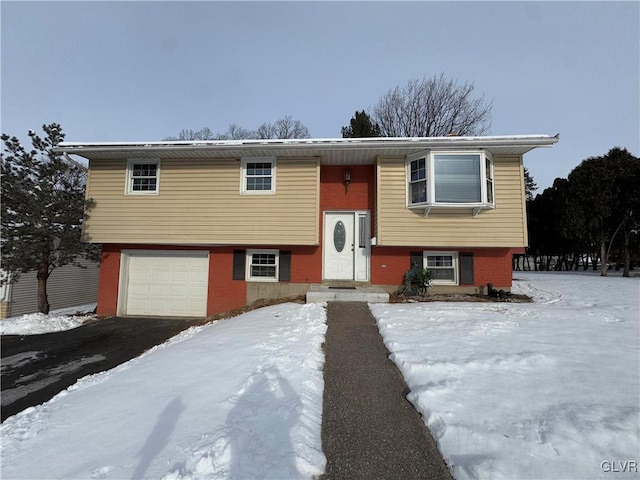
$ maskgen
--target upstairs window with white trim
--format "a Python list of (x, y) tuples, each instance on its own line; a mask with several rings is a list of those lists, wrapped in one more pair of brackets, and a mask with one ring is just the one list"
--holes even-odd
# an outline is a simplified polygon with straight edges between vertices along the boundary
[(425, 251), (423, 254), (423, 265), (431, 274), (432, 284), (437, 285), (458, 285), (458, 252), (443, 252)]
[(246, 263), (247, 267), (246, 277), (248, 281), (277, 281), (279, 272), (279, 250), (248, 250)]
[(275, 158), (269, 157), (261, 157), (259, 158), (243, 158), (241, 164), (241, 194), (271, 194), (275, 193)]
[(494, 201), (493, 168), (493, 160), (488, 152), (480, 151), (472, 152), (427, 152), (409, 157), (407, 161), (407, 207), (428, 207), (432, 206), (455, 207), (493, 207)]
[(127, 181), (125, 192), (129, 194), (145, 195), (146, 194), (158, 194), (159, 186), (160, 160), (156, 159), (129, 159), (127, 162), (127, 171), (126, 175)]

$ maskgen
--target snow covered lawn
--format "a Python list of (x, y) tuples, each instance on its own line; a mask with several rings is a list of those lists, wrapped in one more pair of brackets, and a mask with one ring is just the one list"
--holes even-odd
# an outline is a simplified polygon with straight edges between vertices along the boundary
[(283, 304), (260, 309), (237, 317), (190, 329), (139, 357), (107, 372), (86, 377), (48, 402), (7, 419), (0, 428), (2, 447), (0, 476), (4, 479), (79, 479), (100, 478), (123, 479), (212, 479), (225, 478), (266, 479), (309, 478), (324, 471), (325, 461), (320, 439), (324, 358), (321, 347), (326, 329), (325, 309), (318, 305)]
[[(637, 478), (640, 425), (640, 280), (573, 274), (518, 273), (514, 291), (534, 296), (536, 303), (443, 303), (370, 305), (388, 347), (411, 389), (410, 399), (421, 411), (456, 479), (552, 479)], [(321, 449), (322, 375), (326, 315), (323, 306), (286, 304), (269, 307), (189, 330), (140, 357), (110, 371), (85, 378), (50, 401), (5, 420), (0, 429), (2, 447), (0, 476), (4, 479), (70, 478), (154, 478), (168, 480), (246, 478), (250, 479), (310, 478), (324, 471), (325, 459)]]
[(41, 313), (26, 314), (24, 315), (0, 320), (0, 335), (31, 335), (63, 331), (79, 327), (83, 324), (96, 318), (94, 314), (76, 315), (79, 313), (91, 312), (96, 308), (96, 303), (50, 311), (50, 315), (45, 315)]
[(371, 305), (385, 342), (411, 390), (409, 398), (422, 414), (456, 479), (553, 479), (638, 478), (640, 442), (640, 335), (639, 324), (640, 278), (617, 278), (567, 273), (517, 273), (513, 291), (534, 296), (536, 304), (484, 303), (442, 303)]

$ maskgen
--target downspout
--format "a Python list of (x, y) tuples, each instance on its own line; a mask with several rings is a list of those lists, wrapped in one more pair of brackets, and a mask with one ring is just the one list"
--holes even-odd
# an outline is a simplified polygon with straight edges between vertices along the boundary
[(0, 285), (0, 302), (6, 302), (10, 301), (12, 290), (12, 283), (7, 282), (7, 283)]
[(66, 151), (62, 153), (64, 157), (67, 161), (81, 169), (82, 171), (87, 172), (88, 168), (70, 157), (69, 156), (67, 152)]
[[(6, 312), (6, 317), (10, 317), (11, 311), (10, 313), (11, 308), (12, 282), (7, 282), (0, 285), (0, 302), (4, 303), (5, 302), (8, 304)], [(4, 271), (0, 271), (0, 277), (4, 278), (8, 274)]]

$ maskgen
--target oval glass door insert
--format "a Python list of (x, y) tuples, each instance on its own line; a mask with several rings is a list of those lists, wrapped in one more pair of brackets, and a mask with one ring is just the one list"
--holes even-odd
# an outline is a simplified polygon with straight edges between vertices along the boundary
[(337, 252), (341, 252), (344, 249), (346, 237), (346, 232), (345, 227), (342, 221), (338, 221), (335, 226), (333, 235), (334, 245)]

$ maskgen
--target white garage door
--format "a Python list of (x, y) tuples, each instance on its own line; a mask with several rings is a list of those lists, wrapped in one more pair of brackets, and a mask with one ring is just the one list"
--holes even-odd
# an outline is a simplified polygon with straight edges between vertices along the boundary
[(123, 251), (123, 269), (126, 273), (122, 305), (123, 314), (129, 315), (188, 316), (193, 317), (206, 317), (208, 275), (208, 252), (180, 251)]

